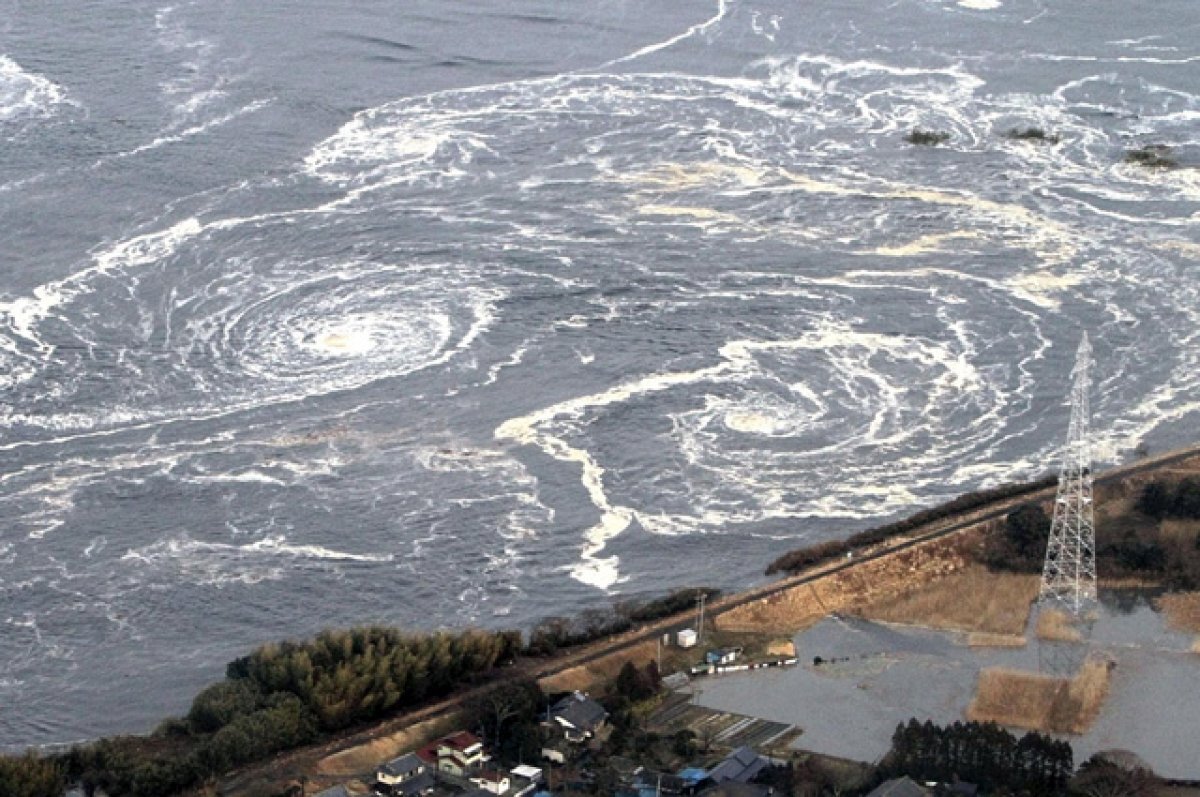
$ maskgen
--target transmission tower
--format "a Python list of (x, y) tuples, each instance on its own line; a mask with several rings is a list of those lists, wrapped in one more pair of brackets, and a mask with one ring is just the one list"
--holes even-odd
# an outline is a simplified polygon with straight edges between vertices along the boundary
[(1045, 604), (1055, 602), (1066, 608), (1077, 618), (1094, 603), (1097, 598), (1091, 460), (1089, 393), (1092, 349), (1085, 331), (1079, 346), (1072, 375), (1071, 410), (1068, 438), (1065, 448), (1040, 589), (1039, 602)]

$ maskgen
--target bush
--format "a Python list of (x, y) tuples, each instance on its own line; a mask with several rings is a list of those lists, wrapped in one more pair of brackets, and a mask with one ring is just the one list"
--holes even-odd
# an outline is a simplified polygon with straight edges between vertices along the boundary
[(1124, 162), (1150, 168), (1172, 168), (1179, 165), (1177, 160), (1172, 156), (1170, 148), (1164, 145), (1148, 145), (1125, 153)]
[(637, 702), (648, 699), (657, 693), (660, 685), (656, 663), (652, 661), (644, 669), (640, 669), (631, 661), (626, 661), (619, 672), (614, 685), (615, 694), (619, 697), (624, 698), (631, 702)]
[(656, 599), (642, 605), (633, 605), (626, 607), (618, 607), (618, 610), (627, 615), (633, 622), (647, 622), (679, 613), (694, 608), (701, 594), (710, 601), (720, 596), (721, 591), (713, 588), (702, 587), (698, 588), (688, 588), (674, 591), (662, 598)]
[(690, 759), (696, 751), (695, 732), (686, 727), (677, 731), (672, 737), (672, 751), (677, 755), (685, 759)]
[(215, 732), (241, 716), (252, 713), (258, 709), (262, 702), (264, 696), (255, 684), (247, 679), (219, 682), (204, 689), (195, 697), (187, 717), (187, 722), (193, 732), (202, 734)]
[(309, 640), (266, 645), (227, 665), (227, 680), (206, 688), (195, 698), (186, 720), (172, 720), (150, 737), (116, 737), (73, 749), (64, 758), (69, 778), (114, 797), (165, 797), (190, 788), (206, 778), (318, 739), (321, 733), (377, 718), (477, 681), (500, 663), (510, 661), (520, 652), (521, 638), (518, 631), (496, 633), (473, 630), (458, 633), (406, 634), (396, 629), (371, 627), (339, 631), (326, 631)]
[(1144, 486), (1136, 503), (1137, 509), (1144, 514), (1155, 519), (1200, 519), (1200, 479), (1186, 478), (1172, 485), (1160, 480), (1151, 481)]
[(904, 140), (910, 144), (926, 146), (934, 146), (942, 144), (950, 140), (950, 133), (939, 131), (931, 131), (919, 129), (915, 129), (905, 135)]
[(1039, 504), (1028, 504), (1006, 515), (1002, 534), (989, 536), (983, 556), (984, 563), (993, 570), (1027, 573), (1040, 571), (1044, 558), (1052, 522)]
[(1005, 132), (1005, 137), (1011, 140), (1029, 141), (1054, 144), (1060, 142), (1060, 137), (1055, 134), (1048, 134), (1042, 128), (1036, 127), (1020, 128), (1014, 127)]

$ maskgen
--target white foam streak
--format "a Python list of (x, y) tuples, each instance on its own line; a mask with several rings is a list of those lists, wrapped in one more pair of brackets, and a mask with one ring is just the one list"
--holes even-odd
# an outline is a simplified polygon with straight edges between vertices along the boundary
[(291, 567), (287, 562), (308, 561), (327, 568), (342, 563), (386, 563), (394, 560), (392, 554), (359, 554), (336, 550), (316, 545), (297, 545), (289, 543), (284, 535), (268, 535), (256, 541), (242, 545), (200, 541), (185, 534), (162, 540), (141, 548), (127, 550), (120, 561), (156, 569), (167, 568), (178, 571), (180, 575), (202, 585), (221, 586), (231, 583), (254, 584), (262, 581), (279, 580), (286, 577)]
[(521, 445), (536, 446), (555, 459), (579, 466), (581, 470), (581, 483), (593, 505), (600, 513), (600, 521), (585, 532), (580, 561), (573, 569), (572, 576), (583, 583), (602, 589), (608, 589), (620, 581), (618, 556), (600, 557), (607, 543), (625, 530), (635, 515), (630, 508), (614, 505), (608, 498), (603, 485), (604, 470), (586, 450), (572, 446), (566, 440), (547, 431), (559, 417), (577, 418), (587, 411), (625, 401), (636, 395), (662, 391), (726, 373), (728, 366), (720, 365), (692, 372), (658, 374), (596, 394), (574, 398), (545, 408), (529, 415), (507, 420), (496, 429), (494, 437)]
[(40, 286), (34, 290), (32, 297), (16, 299), (6, 304), (0, 304), (0, 314), (7, 316), (12, 327), (17, 333), (43, 347), (47, 347), (35, 327), (54, 310), (85, 291), (96, 277), (110, 275), (122, 269), (154, 264), (169, 256), (185, 241), (201, 234), (203, 228), (196, 218), (188, 218), (165, 230), (141, 235), (117, 244), (95, 256), (93, 265), (78, 272), (65, 279)]
[(713, 17), (701, 23), (694, 25), (677, 35), (661, 42), (645, 46), (627, 55), (611, 60), (600, 65), (599, 69), (605, 69), (622, 63), (626, 63), (674, 46), (694, 36), (707, 34), (714, 27), (722, 21), (728, 12), (729, 0), (717, 0), (717, 10)]
[(254, 113), (271, 105), (272, 100), (257, 100), (238, 109), (203, 122), (157, 137), (145, 144), (111, 157), (115, 159), (131, 157), (169, 145), (178, 143), (201, 135), (211, 130), (229, 123), (244, 116)]

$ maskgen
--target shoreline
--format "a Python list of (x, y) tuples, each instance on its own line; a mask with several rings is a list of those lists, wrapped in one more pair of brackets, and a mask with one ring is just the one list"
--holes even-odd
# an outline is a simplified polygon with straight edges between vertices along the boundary
[[(962, 571), (973, 562), (970, 550), (997, 521), (1020, 506), (1051, 501), (1058, 486), (1005, 485), (1015, 491), (959, 510), (937, 512), (959, 498), (914, 514), (907, 521), (934, 517), (919, 525), (904, 521), (868, 530), (866, 543), (850, 549), (848, 555), (817, 562), (789, 575), (772, 578), (708, 602), (705, 627), (715, 635), (791, 636), (833, 614), (850, 613)], [(512, 663), (478, 675), (442, 697), (414, 705), (389, 718), (352, 725), (306, 745), (280, 751), (262, 762), (248, 763), (215, 778), (220, 794), (250, 794), (268, 784), (277, 785), (302, 774), (314, 783), (335, 782), (369, 773), (380, 762), (429, 742), (458, 721), (463, 703), (500, 683), (531, 678), (547, 692), (597, 689), (610, 681), (627, 661), (642, 667), (655, 658), (660, 638), (695, 623), (695, 609), (689, 608), (638, 623), (621, 632), (564, 647), (544, 657), (522, 652)], [(1097, 503), (1127, 497), (1130, 485), (1143, 476), (1182, 466), (1188, 474), (1200, 470), (1200, 444), (1194, 444), (1116, 467), (1095, 476)], [(39, 753), (64, 753), (80, 743), (33, 748)], [(207, 795), (213, 792), (195, 788), (181, 793)], [(152, 743), (155, 735), (132, 737)]]
[[(917, 529), (860, 549), (848, 560), (823, 562), (795, 574), (778, 577), (719, 598), (708, 604), (707, 615), (716, 630), (750, 633), (790, 634), (838, 610), (818, 593), (813, 585), (859, 574), (870, 568), (891, 572), (892, 580), (882, 582), (894, 591), (908, 584), (910, 556), (925, 553), (933, 563), (954, 558), (954, 545), (959, 536), (981, 528), (1023, 505), (1054, 500), (1057, 484), (1014, 497), (1002, 499), (936, 520)], [(458, 706), (478, 690), (471, 690), (326, 742), (314, 748), (302, 748), (279, 755), (276, 760), (221, 778), (224, 793), (238, 794), (255, 784), (270, 771), (305, 771), (315, 779), (325, 780), (355, 775), (354, 760), (369, 747), (382, 760), (436, 736), (439, 729), (455, 717)], [(556, 683), (596, 686), (627, 661), (644, 663), (653, 657), (657, 638), (689, 625), (696, 615), (690, 610), (642, 624), (621, 634), (583, 644), (543, 662), (530, 675), (551, 692)], [(1200, 458), (1200, 442), (1118, 466), (1095, 476), (1098, 498), (1102, 491), (1119, 490), (1128, 480)], [(787, 596), (807, 587), (815, 599), (813, 609), (785, 605)], [(955, 573), (958, 563), (938, 574)], [(849, 596), (862, 601), (862, 594)]]

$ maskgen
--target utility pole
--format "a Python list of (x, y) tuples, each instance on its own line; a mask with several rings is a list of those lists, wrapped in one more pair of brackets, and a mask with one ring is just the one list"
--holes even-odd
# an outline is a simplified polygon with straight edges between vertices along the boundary
[(704, 613), (706, 597), (706, 592), (701, 592), (698, 598), (698, 610), (697, 633), (697, 641), (702, 641), (703, 636), (704, 618)]
[(1097, 600), (1091, 449), (1089, 392), (1092, 349), (1085, 331), (1080, 343), (1072, 372), (1071, 411), (1068, 438), (1064, 451), (1051, 528), (1039, 593), (1039, 604), (1059, 603), (1078, 619)]

